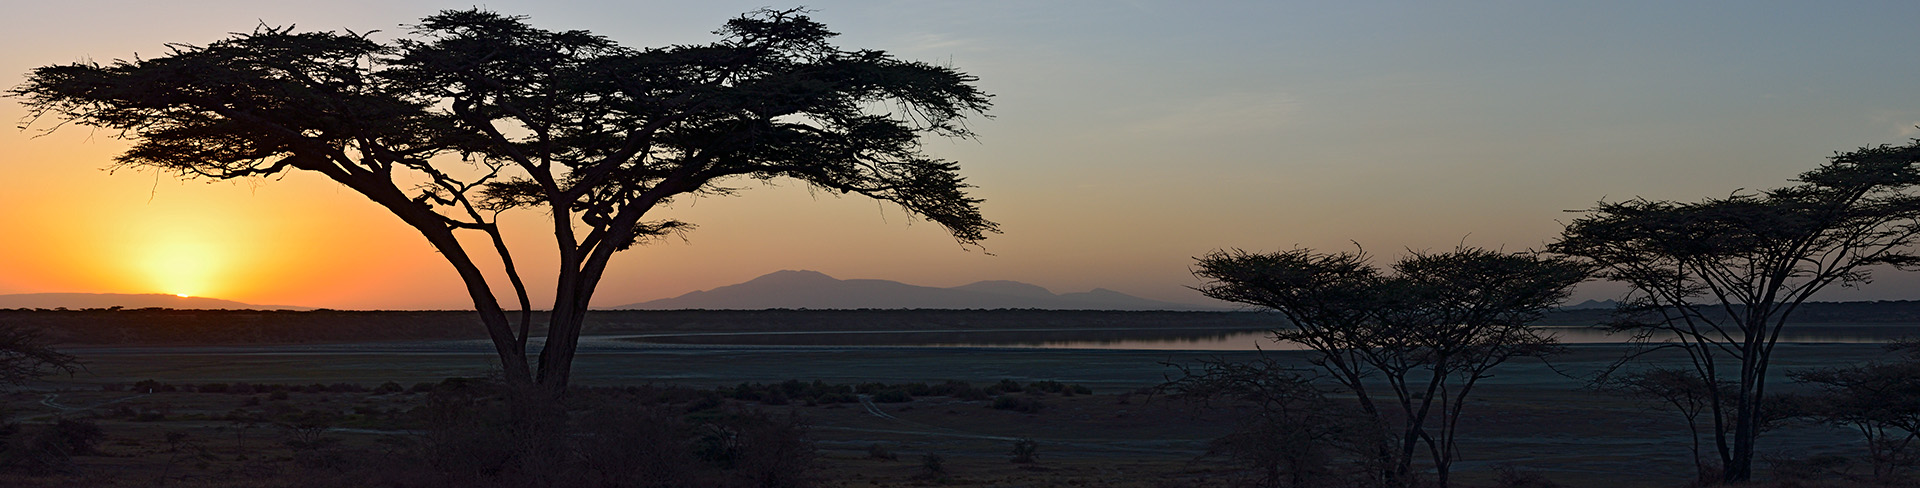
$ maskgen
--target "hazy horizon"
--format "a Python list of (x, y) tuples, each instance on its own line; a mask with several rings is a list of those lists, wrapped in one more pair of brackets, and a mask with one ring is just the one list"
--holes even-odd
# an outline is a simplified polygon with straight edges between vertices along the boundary
[[(1465, 245), (1516, 250), (1541, 248), (1577, 210), (1603, 199), (1698, 199), (1779, 186), (1836, 152), (1920, 136), (1920, 99), (1910, 93), (1920, 65), (1903, 62), (1920, 3), (1797, 4), (1617, 2), (1598, 4), (1325, 4), (1125, 2), (823, 2), (806, 3), (846, 48), (869, 48), (958, 68), (995, 96), (992, 117), (969, 120), (979, 140), (928, 140), (928, 153), (959, 162), (989, 218), (1003, 225), (979, 250), (963, 250), (938, 226), (913, 221), (893, 206), (743, 180), (741, 196), (686, 200), (662, 213), (701, 226), (685, 237), (640, 247), (616, 257), (593, 303), (636, 303), (736, 283), (782, 268), (946, 288), (984, 280), (1014, 280), (1065, 292), (1104, 287), (1151, 300), (1204, 304), (1188, 271), (1194, 257), (1219, 248), (1349, 250), (1360, 244), (1383, 264), (1407, 250), (1440, 250)], [(111, 133), (73, 126), (36, 138), (56, 121), (41, 120), (28, 131), (0, 131), (0, 230), (0, 294), (68, 292), (190, 294), (244, 302), (363, 309), (454, 309), (470, 307), (458, 278), (420, 237), (381, 208), (314, 175), (211, 184), (140, 171), (103, 172), (126, 145)], [(473, 4), (442, 1), (364, 1), (286, 5), (222, 0), (182, 7), (142, 2), (96, 1), (18, 4), (0, 24), (0, 85), (15, 87), (34, 66), (160, 55), (168, 43), (203, 43), (265, 23), (309, 30), (381, 30), (376, 39), (392, 39), (424, 15)], [(547, 29), (585, 29), (635, 47), (709, 42), (720, 23), (765, 2), (506, 2), (483, 5)], [(550, 303), (550, 235), (535, 210), (504, 219), (538, 303)], [(1822, 301), (1920, 298), (1920, 277), (1884, 272), (1873, 285), (1818, 294)], [(1587, 287), (1571, 301), (1612, 298), (1617, 288)], [(0, 116), (24, 122), (22, 106), (0, 99)]]

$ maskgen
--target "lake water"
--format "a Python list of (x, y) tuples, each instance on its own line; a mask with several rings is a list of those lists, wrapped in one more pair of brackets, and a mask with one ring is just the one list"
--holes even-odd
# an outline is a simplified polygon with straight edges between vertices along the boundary
[[(783, 332), (666, 334), (635, 335), (604, 338), (651, 344), (797, 346), (988, 347), (1021, 348), (1232, 351), (1301, 349), (1297, 344), (1274, 342), (1266, 330), (1232, 329), (1214, 330), (1125, 328), (1081, 329), (1003, 329), (981, 330)], [(1788, 326), (1779, 342), (1806, 344), (1847, 343), (1882, 343), (1904, 337), (1920, 336), (1920, 324), (1802, 324)], [(1627, 336), (1589, 327), (1539, 327), (1565, 344), (1615, 344), (1627, 342)]]

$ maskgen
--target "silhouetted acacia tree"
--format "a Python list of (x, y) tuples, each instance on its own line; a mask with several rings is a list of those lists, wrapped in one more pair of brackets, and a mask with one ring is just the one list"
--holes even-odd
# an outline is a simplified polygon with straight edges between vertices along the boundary
[[(1392, 441), (1376, 453), (1388, 484), (1410, 484), (1412, 460), (1424, 445), (1444, 487), (1457, 452), (1457, 426), (1464, 402), (1479, 380), (1489, 377), (1493, 368), (1513, 358), (1546, 356), (1558, 349), (1554, 340), (1528, 325), (1567, 297), (1570, 288), (1587, 277), (1587, 269), (1564, 259), (1463, 247), (1447, 253), (1415, 253), (1393, 264), (1391, 276), (1372, 266), (1364, 253), (1320, 253), (1305, 249), (1263, 254), (1237, 250), (1213, 252), (1199, 259), (1196, 275), (1207, 282), (1197, 289), (1209, 297), (1272, 309), (1290, 321), (1292, 327), (1273, 331), (1276, 340), (1297, 343), (1315, 352), (1312, 362), (1353, 393), (1363, 414), (1375, 420)], [(1382, 385), (1391, 396), (1376, 393)]]
[(1862, 435), (1868, 448), (1875, 479), (1890, 483), (1907, 475), (1920, 461), (1920, 448), (1915, 441), (1920, 439), (1920, 342), (1908, 340), (1893, 344), (1888, 348), (1901, 353), (1901, 360), (1892, 362), (1875, 362), (1854, 366), (1791, 372), (1793, 379), (1818, 386), (1819, 392), (1804, 397), (1797, 414), (1826, 423), (1854, 429)]
[(1879, 146), (1836, 155), (1825, 164), (1798, 177), (1798, 184), (1773, 190), (1686, 203), (1639, 199), (1598, 205), (1568, 225), (1550, 251), (1587, 260), (1600, 269), (1600, 276), (1632, 286), (1617, 329), (1636, 333), (1641, 342), (1685, 350), (1702, 384), (1732, 384), (1731, 399), (1719, 398), (1719, 389), (1709, 389), (1716, 446), (1726, 483), (1750, 480), (1755, 440), (1762, 426), (1761, 398), (1765, 398), (1765, 378), (1776, 341), (1794, 309), (1830, 284), (1849, 286), (1867, 282), (1871, 265), (1912, 270), (1920, 261), (1910, 246), (1920, 234), (1920, 199), (1912, 191), (1920, 181), (1920, 141), (1905, 146)]
[[(511, 383), (561, 391), (567, 383), (582, 321), (612, 255), (654, 237), (688, 229), (684, 222), (649, 215), (676, 198), (731, 194), (730, 182), (791, 178), (834, 193), (853, 193), (898, 204), (911, 214), (941, 225), (966, 246), (998, 230), (981, 215), (954, 163), (925, 156), (918, 145), (921, 136), (971, 137), (964, 117), (981, 114), (990, 104), (971, 76), (950, 68), (899, 60), (880, 50), (843, 50), (828, 42), (836, 35), (798, 10), (759, 10), (725, 22), (717, 43), (636, 49), (584, 31), (548, 31), (529, 26), (523, 19), (480, 10), (442, 11), (412, 26), (411, 35), (383, 44), (366, 33), (306, 32), (266, 26), (203, 46), (174, 44), (164, 56), (102, 65), (90, 62), (37, 68), (10, 95), (23, 98), (34, 115), (115, 130), (137, 143), (116, 164), (215, 179), (262, 177), (296, 170), (320, 173), (383, 206), (423, 235), (463, 279)], [(501, 211), (543, 206), (557, 245), (558, 269), (547, 339), (536, 369), (527, 358), (531, 307), (523, 281), (496, 223)], [(473, 254), (496, 252), (521, 311), (517, 331)], [(455, 238), (466, 230), (489, 238), (477, 250)]]
[(73, 372), (79, 364), (75, 357), (52, 349), (45, 338), (34, 330), (13, 324), (0, 323), (0, 385), (19, 385), (57, 371)]
[(1692, 461), (1696, 469), (1696, 477), (1702, 485), (1716, 484), (1719, 473), (1718, 463), (1709, 463), (1702, 450), (1701, 435), (1701, 414), (1726, 410), (1710, 408), (1708, 402), (1731, 397), (1732, 386), (1722, 381), (1716, 391), (1690, 369), (1664, 368), (1654, 368), (1613, 374), (1600, 378), (1600, 389), (1655, 402), (1682, 415), (1687, 425), (1691, 443), (1689, 447)]

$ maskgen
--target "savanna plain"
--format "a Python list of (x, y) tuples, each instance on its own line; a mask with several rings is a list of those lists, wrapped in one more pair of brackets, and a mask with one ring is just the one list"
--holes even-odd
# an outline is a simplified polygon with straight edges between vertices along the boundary
[[(1, 311), (11, 322), (59, 324), (58, 349), (79, 359), (83, 368), (8, 391), (2, 404), (11, 424), (7, 486), (433, 486), (453, 478), (478, 486), (510, 486), (546, 475), (545, 482), (576, 486), (629, 486), (637, 476), (659, 486), (1074, 486), (1163, 487), (1241, 486), (1259, 483), (1263, 474), (1221, 448), (1251, 405), (1170, 394), (1163, 386), (1204, 361), (1250, 362), (1263, 357), (1307, 369), (1309, 355), (1261, 338), (1277, 318), (1252, 312), (865, 311), (603, 312), (590, 319), (563, 428), (543, 439), (503, 427), (508, 408), (490, 349), (458, 312), (90, 311)], [(1686, 418), (1654, 402), (1596, 388), (1590, 380), (1633, 348), (1578, 327), (1598, 314), (1559, 313), (1542, 322), (1563, 334), (1565, 349), (1543, 361), (1516, 361), (1493, 372), (1462, 410), (1454, 486), (1687, 486), (1694, 477)], [(1858, 433), (1828, 424), (1786, 421), (1764, 433), (1763, 466), (1782, 485), (1841, 486), (1865, 469), (1868, 453)], [(1790, 391), (1787, 372), (1889, 358), (1879, 339), (1908, 335), (1917, 327), (1899, 323), (1801, 324), (1816, 335), (1783, 340), (1773, 372)], [(58, 455), (24, 456), (32, 442), (59, 444)], [(396, 336), (352, 340), (359, 326)], [(175, 323), (167, 337), (131, 332)], [(223, 327), (253, 329), (255, 336), (212, 333)]]

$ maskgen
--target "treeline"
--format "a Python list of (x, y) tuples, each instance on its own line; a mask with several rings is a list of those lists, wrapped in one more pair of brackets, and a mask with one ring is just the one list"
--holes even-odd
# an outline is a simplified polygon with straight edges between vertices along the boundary
[[(159, 344), (241, 344), (486, 339), (477, 315), (470, 311), (277, 311), (134, 309), (40, 310), (0, 310), (0, 325), (24, 327), (40, 331), (50, 343), (76, 345)], [(1033, 328), (1148, 328), (1251, 329), (1271, 326), (1276, 319), (1269, 315), (1244, 312), (994, 310), (733, 310), (623, 311), (590, 312), (583, 330), (587, 334), (706, 332), (756, 332), (830, 330), (899, 330)], [(544, 333), (544, 314), (535, 314), (533, 336)]]

